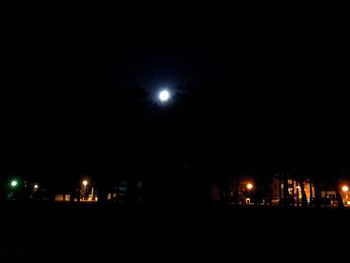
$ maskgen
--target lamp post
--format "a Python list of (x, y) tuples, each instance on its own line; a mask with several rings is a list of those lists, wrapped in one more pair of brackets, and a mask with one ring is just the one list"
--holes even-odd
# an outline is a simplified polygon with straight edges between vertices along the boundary
[(87, 192), (87, 189), (88, 181), (86, 180), (83, 181), (84, 189), (84, 200)]
[(9, 195), (9, 200), (17, 200), (19, 196), (20, 192), (20, 190), (22, 182), (17, 179), (18, 178), (14, 178), (9, 181), (9, 188), (10, 192)]
[(252, 190), (254, 187), (255, 186), (251, 183), (247, 183), (246, 188), (247, 188), (249, 193), (250, 201), (249, 203), (251, 204), (252, 200)]

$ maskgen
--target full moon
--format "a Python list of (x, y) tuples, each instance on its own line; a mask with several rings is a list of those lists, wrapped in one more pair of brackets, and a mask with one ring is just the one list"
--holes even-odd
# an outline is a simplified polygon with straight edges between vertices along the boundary
[(162, 90), (159, 94), (159, 99), (161, 102), (165, 102), (169, 100), (170, 98), (170, 94), (168, 90)]

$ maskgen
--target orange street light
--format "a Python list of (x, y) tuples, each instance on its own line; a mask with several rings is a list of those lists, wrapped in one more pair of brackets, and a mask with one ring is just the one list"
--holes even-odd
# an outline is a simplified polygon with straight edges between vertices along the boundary
[(252, 190), (254, 186), (253, 185), (252, 183), (248, 183), (246, 187), (247, 187), (248, 190)]

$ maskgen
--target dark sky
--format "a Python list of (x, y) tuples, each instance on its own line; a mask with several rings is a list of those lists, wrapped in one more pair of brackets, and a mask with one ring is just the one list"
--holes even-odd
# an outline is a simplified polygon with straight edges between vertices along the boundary
[[(99, 49), (97, 55), (99, 68), (98, 69), (99, 77), (104, 78), (112, 78), (113, 83), (122, 82), (128, 82), (132, 80), (140, 83), (149, 90), (156, 89), (164, 83), (175, 88), (178, 86), (184, 86), (190, 83), (204, 79), (233, 81), (237, 79), (238, 67), (238, 56), (235, 57), (232, 50), (209, 47), (185, 47), (177, 46), (177, 42), (172, 42), (172, 46), (167, 46), (163, 47), (152, 44), (152, 43), (145, 47), (134, 47), (107, 49)], [(174, 38), (181, 37), (181, 35), (174, 35)], [(160, 38), (159, 42), (164, 41)]]
[[(253, 159), (261, 152), (281, 151), (292, 160), (302, 154), (304, 160), (311, 156), (315, 163), (318, 157), (338, 156), (335, 160), (348, 159), (343, 152), (349, 144), (347, 122), (349, 112), (346, 75), (348, 71), (346, 41), (340, 27), (312, 24), (293, 27), (293, 22), (283, 26), (275, 23), (261, 25), (257, 22), (253, 27), (241, 28), (238, 34), (237, 26), (202, 28), (143, 30), (136, 31), (124, 29), (122, 34), (117, 29), (113, 41), (91, 43), (73, 32), (43, 35), (42, 32), (21, 32), (21, 38), (10, 39), (3, 53), (5, 67), (1, 95), (2, 126), (4, 130), (2, 153), (10, 170), (18, 167), (65, 166), (83, 158), (89, 146), (98, 144), (99, 137), (104, 136), (103, 127), (98, 120), (113, 116), (108, 112), (104, 112), (107, 94), (106, 89), (138, 83), (151, 94), (164, 85), (177, 91), (179, 86), (186, 87), (194, 83), (217, 83), (218, 87), (212, 88), (212, 98), (218, 106), (221, 99), (225, 109), (240, 121), (236, 130), (243, 130), (247, 135), (239, 147)], [(206, 96), (208, 110), (211, 106), (210, 96)], [(109, 151), (108, 147), (99, 149)]]

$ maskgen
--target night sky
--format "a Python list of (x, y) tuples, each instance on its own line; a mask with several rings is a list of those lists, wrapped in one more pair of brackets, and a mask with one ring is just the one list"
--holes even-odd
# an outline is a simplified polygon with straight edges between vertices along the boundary
[[(1, 18), (0, 139), (0, 205), (2, 228), (0, 239), (0, 262), (32, 259), (48, 262), (76, 258), (100, 261), (128, 257), (183, 255), (213, 255), (239, 259), (241, 254), (248, 259), (254, 254), (268, 259), (285, 257), (290, 250), (295, 258), (303, 254), (312, 260), (329, 253), (334, 259), (348, 256), (349, 234), (350, 143), (349, 48), (349, 9), (340, 5), (332, 8), (330, 3), (249, 2), (244, 9), (231, 0), (226, 4), (219, 2), (156, 2), (145, 1), (126, 8), (121, 1), (100, 10), (95, 2), (91, 11), (88, 2), (64, 5), (60, 2), (53, 5), (15, 2), (15, 9), (3, 5)], [(159, 91), (170, 91), (170, 101), (159, 101)]]
[[(8, 43), (3, 53), (5, 68), (3, 72), (1, 95), (2, 153), (3, 159), (2, 174), (21, 171), (33, 175), (84, 173), (91, 171), (98, 172), (117, 163), (149, 163), (164, 155), (183, 164), (192, 158), (194, 163), (199, 161), (191, 156), (185, 157), (185, 153), (197, 148), (208, 160), (234, 160), (233, 163), (245, 163), (244, 169), (256, 169), (265, 166), (284, 169), (320, 168), (320, 161), (347, 173), (349, 139), (347, 124), (349, 108), (346, 79), (348, 53), (345, 40), (339, 29), (311, 26), (298, 30), (276, 25), (264, 25), (245, 30), (239, 35), (235, 29), (205, 30), (201, 29), (148, 31), (144, 30), (116, 34), (114, 41), (106, 43), (86, 44), (62, 33), (43, 38), (41, 32), (23, 33), (23, 43), (16, 38)], [(133, 116), (124, 106), (121, 90), (128, 91), (137, 86), (141, 88), (146, 95), (147, 110), (142, 111), (146, 118), (159, 118), (161, 124), (150, 121), (132, 122)], [(159, 107), (154, 100), (156, 92), (165, 85), (174, 92), (173, 103), (165, 107)], [(170, 138), (166, 147), (162, 147), (164, 138)], [(193, 113), (191, 121), (185, 111)]]

